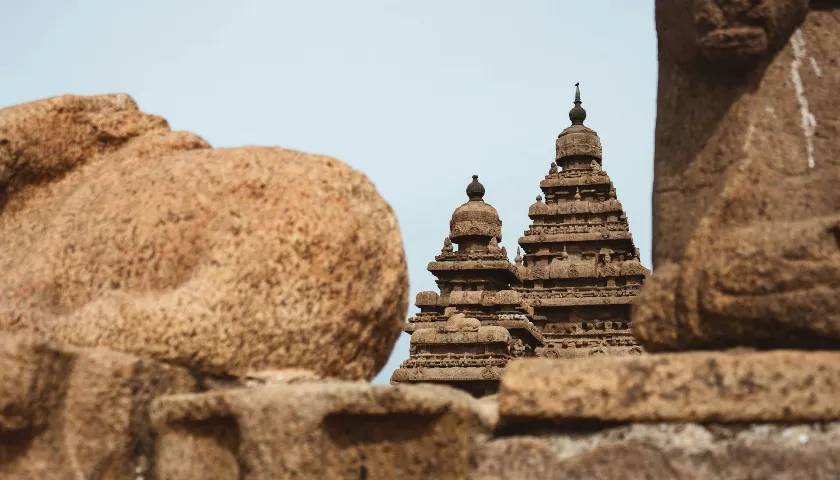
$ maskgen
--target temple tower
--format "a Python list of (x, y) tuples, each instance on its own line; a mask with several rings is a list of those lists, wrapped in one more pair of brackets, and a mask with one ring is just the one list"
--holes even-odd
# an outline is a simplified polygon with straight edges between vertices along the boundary
[(602, 167), (602, 147), (597, 133), (583, 124), (587, 112), (581, 107), (580, 90), (577, 83), (574, 104), (569, 114), (572, 125), (561, 132), (556, 141), (556, 158), (540, 185), (542, 192), (528, 210), (532, 223), (519, 242), (525, 253), (524, 258), (517, 254), (517, 271), (521, 283), (517, 290), (521, 293), (524, 303), (532, 309), (534, 323), (542, 330), (546, 343), (537, 353), (541, 356), (565, 358), (603, 354), (642, 353), (630, 331), (630, 307), (649, 272), (639, 261), (639, 253), (633, 242), (627, 219), (610, 178)]
[(427, 267), (435, 277), (440, 293), (428, 291), (418, 293), (415, 304), (421, 311), (408, 320), (405, 331), (412, 334), (410, 356), (392, 376), (392, 382), (430, 382), (443, 383), (466, 390), (477, 396), (495, 392), (504, 366), (512, 358), (535, 355), (536, 349), (543, 345), (542, 335), (523, 310), (521, 294), (511, 288), (517, 281), (516, 269), (510, 262), (504, 247), (500, 247), (502, 225), (497, 210), (483, 200), (485, 190), (475, 174), (466, 191), (469, 200), (454, 211), (450, 223), (450, 233), (446, 238), (441, 252)]

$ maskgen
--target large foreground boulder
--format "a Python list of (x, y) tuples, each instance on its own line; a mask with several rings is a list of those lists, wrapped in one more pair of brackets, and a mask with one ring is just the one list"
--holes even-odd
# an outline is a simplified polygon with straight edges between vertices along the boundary
[(164, 119), (142, 113), (128, 95), (61, 97), (0, 109), (0, 328), (82, 346), (103, 346), (214, 373), (239, 374), (255, 370), (297, 367), (340, 378), (371, 378), (383, 365), (399, 333), (407, 307), (407, 275), (401, 239), (394, 214), (366, 177), (336, 159), (277, 148), (212, 149), (197, 135), (170, 131)]
[(659, 78), (654, 187), (654, 274), (637, 300), (633, 318), (634, 334), (648, 350), (677, 350), (745, 345), (760, 347), (840, 348), (840, 188), (840, 70), (836, 64), (840, 41), (840, 4), (836, 1), (774, 0), (659, 0), (655, 9), (659, 42)]

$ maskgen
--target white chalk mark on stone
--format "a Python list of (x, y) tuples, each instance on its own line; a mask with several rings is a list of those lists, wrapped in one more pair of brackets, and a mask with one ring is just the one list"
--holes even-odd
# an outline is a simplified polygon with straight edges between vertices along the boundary
[(800, 73), (800, 69), (802, 65), (802, 60), (806, 57), (805, 41), (800, 29), (797, 29), (791, 38), (791, 42), (794, 58), (791, 64), (791, 79), (794, 85), (796, 96), (800, 107), (801, 119), (801, 126), (806, 142), (808, 165), (809, 169), (815, 167), (814, 153), (813, 138), (817, 124), (815, 116), (810, 112), (808, 99), (805, 94), (805, 90)]
[(743, 147), (744, 157), (745, 155), (744, 161), (738, 165), (738, 171), (743, 172), (750, 166), (752, 158), (750, 154), (755, 128), (754, 123), (749, 123), (745, 136)]
[(821, 68), (814, 57), (813, 56), (809, 58), (811, 67), (814, 72), (817, 76), (819, 78), (823, 77), (822, 76), (822, 70)]

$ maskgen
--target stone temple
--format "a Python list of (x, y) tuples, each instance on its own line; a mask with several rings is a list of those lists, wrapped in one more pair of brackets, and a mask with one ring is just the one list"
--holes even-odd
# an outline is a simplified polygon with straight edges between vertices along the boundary
[(454, 211), (450, 223), (450, 234), (446, 238), (441, 252), (427, 268), (436, 277), (440, 293), (427, 291), (418, 293), (415, 304), (421, 311), (407, 322), (406, 331), (411, 334), (410, 356), (392, 376), (393, 382), (421, 382), (444, 383), (464, 389), (476, 395), (491, 393), (496, 390), (504, 366), (514, 357), (534, 356), (537, 349), (544, 345), (543, 338), (523, 308), (521, 294), (511, 288), (518, 283), (516, 270), (509, 260), (505, 248), (499, 246), (502, 224), (496, 209), (483, 200), (485, 190), (475, 174), (466, 191), (469, 200)]
[(518, 290), (522, 295), (524, 303), (532, 308), (534, 322), (544, 334), (547, 344), (537, 352), (541, 356), (563, 358), (610, 354), (642, 353), (630, 330), (630, 307), (649, 272), (640, 262), (638, 249), (634, 245), (627, 218), (610, 178), (602, 167), (602, 148), (598, 134), (583, 124), (587, 113), (581, 106), (580, 91), (577, 84), (574, 105), (569, 114), (572, 125), (561, 132), (556, 141), (556, 157), (540, 186), (542, 193), (530, 207), (528, 214), (533, 223), (518, 241), (525, 253), (522, 263), (517, 259)]
[(475, 174), (466, 191), (469, 201), (454, 210), (441, 253), (427, 267), (436, 278), (440, 292), (419, 292), (415, 302), (420, 311), (408, 320), (405, 331), (411, 334), (410, 356), (393, 375), (392, 382), (440, 382), (480, 395), (494, 392), (507, 361), (517, 357), (538, 356), (560, 358), (643, 353), (630, 332), (630, 306), (649, 272), (640, 262), (621, 203), (617, 200), (615, 187), (602, 167), (602, 147), (597, 133), (582, 124), (586, 116), (577, 87), (574, 105), (569, 115), (572, 123), (556, 140), (556, 157), (540, 186), (542, 193), (527, 212), (533, 223), (520, 239), (514, 265), (509, 261), (505, 247), (500, 247), (502, 223), (495, 208), (484, 201), (485, 189)]

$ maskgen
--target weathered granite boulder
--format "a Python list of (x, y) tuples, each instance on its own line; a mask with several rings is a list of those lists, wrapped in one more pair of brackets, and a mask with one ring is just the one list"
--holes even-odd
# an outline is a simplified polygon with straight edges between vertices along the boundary
[(825, 348), (840, 348), (840, 188), (840, 70), (836, 61), (840, 43), (840, 2), (796, 0), (660, 0), (656, 8), (660, 64), (654, 183), (654, 275), (637, 300), (633, 317), (634, 335), (651, 351), (735, 346)]
[(156, 469), (159, 480), (206, 479), (210, 471), (216, 479), (376, 479), (464, 479), (475, 464), (476, 446), (487, 439), (495, 421), (494, 409), (458, 390), (436, 386), (374, 386), (362, 383), (321, 381), (270, 385), (197, 394), (174, 395), (158, 399), (152, 407), (152, 417), (158, 434)]
[(800, 422), (840, 420), (840, 351), (783, 351), (765, 352), (694, 352), (632, 356), (592, 357), (573, 360), (537, 359), (518, 360), (509, 364), (502, 378), (499, 396), (499, 413), (503, 423), (559, 422), (576, 423), (583, 421), (616, 422), (654, 422), (663, 421), (686, 422)]
[(238, 374), (267, 369), (302, 367), (328, 377), (371, 378), (383, 366), (401, 328), (407, 307), (407, 274), (400, 235), (394, 214), (367, 178), (336, 159), (277, 148), (212, 149), (197, 135), (170, 131), (164, 119), (140, 112), (132, 99), (124, 94), (92, 97), (58, 97), (0, 110), (0, 285), (0, 330), (32, 332), (41, 337), (82, 346), (103, 346), (211, 372)]
[(478, 453), (478, 465), (470, 480), (543, 479), (598, 479), (602, 480), (653, 479), (703, 480), (708, 479), (744, 480), (761, 479), (777, 480), (798, 479), (832, 480), (840, 477), (840, 422), (822, 424), (751, 424), (747, 425), (678, 423), (658, 424), (634, 424), (587, 430), (557, 431), (497, 438), (482, 446)]
[(153, 473), (154, 453), (154, 439), (148, 412), (150, 402), (159, 395), (195, 391), (196, 382), (187, 370), (104, 349), (82, 349), (59, 347), (42, 342), (3, 334), (0, 338), (0, 478), (58, 480), (73, 478), (98, 479), (144, 478)]

